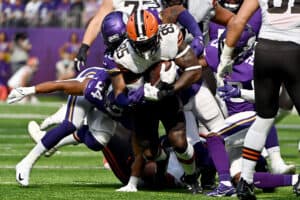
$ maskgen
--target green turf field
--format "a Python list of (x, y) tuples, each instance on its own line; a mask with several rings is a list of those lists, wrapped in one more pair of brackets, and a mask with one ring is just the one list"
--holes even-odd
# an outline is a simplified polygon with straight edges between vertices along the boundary
[[(0, 200), (11, 199), (19, 200), (22, 199), (92, 199), (108, 199), (112, 200), (131, 199), (157, 199), (161, 200), (178, 199), (195, 199), (199, 200), (206, 199), (214, 199), (201, 195), (192, 196), (184, 191), (186, 190), (150, 191), (140, 191), (136, 193), (119, 193), (114, 191), (122, 185), (114, 176), (112, 172), (103, 168), (102, 161), (102, 154), (93, 152), (89, 150), (83, 145), (71, 146), (63, 148), (51, 158), (42, 157), (37, 163), (31, 173), (30, 186), (26, 188), (20, 187), (15, 180), (15, 172), (14, 167), (22, 158), (32, 148), (34, 144), (27, 133), (27, 123), (32, 119), (41, 122), (44, 117), (53, 112), (59, 107), (60, 103), (47, 103), (49, 104), (27, 105), (12, 105), (0, 104)], [(300, 173), (299, 163), (300, 164), (299, 154), (297, 150), (297, 140), (300, 139), (300, 121), (297, 116), (291, 115), (278, 124), (280, 142), (283, 156), (288, 162), (297, 164), (297, 171)], [(275, 193), (263, 193), (259, 190), (256, 191), (258, 199), (297, 199), (293, 193), (291, 187), (277, 189)], [(231, 198), (219, 198), (222, 199), (233, 199)]]

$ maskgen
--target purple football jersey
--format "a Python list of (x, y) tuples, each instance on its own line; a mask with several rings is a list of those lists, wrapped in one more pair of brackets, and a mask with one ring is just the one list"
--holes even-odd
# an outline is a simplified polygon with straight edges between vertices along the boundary
[(98, 71), (94, 78), (90, 80), (86, 88), (85, 87), (84, 95), (87, 100), (92, 103), (95, 107), (101, 111), (106, 113), (105, 104), (106, 97), (105, 96), (107, 89), (110, 83), (110, 80), (109, 75), (104, 69)]
[[(232, 85), (241, 89), (244, 89), (253, 90), (252, 84), (253, 76), (253, 64), (254, 56), (253, 54), (247, 58), (241, 63), (233, 66), (233, 71), (231, 75), (225, 78), (225, 80), (228, 84)], [(240, 98), (232, 98), (228, 101), (226, 101), (226, 103), (228, 110), (229, 115), (245, 111), (253, 111), (254, 109), (254, 104), (251, 103)], [(213, 70), (215, 72), (217, 71), (218, 63), (219, 65), (218, 44), (218, 40), (212, 40), (207, 46), (205, 50), (205, 58), (208, 64)]]
[[(252, 28), (254, 32), (258, 35), (261, 25), (262, 21), (261, 9), (258, 9), (253, 15), (248, 22), (248, 23)], [(223, 32), (225, 31), (225, 27), (221, 25), (217, 24), (213, 22), (210, 22), (209, 25), (209, 32), (210, 40), (214, 40), (220, 37)]]

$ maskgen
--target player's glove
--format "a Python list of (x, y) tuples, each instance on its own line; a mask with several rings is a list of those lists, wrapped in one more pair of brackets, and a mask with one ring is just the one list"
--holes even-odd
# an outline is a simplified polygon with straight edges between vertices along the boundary
[(21, 100), (25, 97), (30, 95), (35, 94), (35, 87), (33, 86), (31, 87), (19, 87), (12, 90), (8, 96), (7, 101), (8, 104), (11, 104), (17, 102)]
[(241, 92), (239, 88), (231, 86), (232, 85), (225, 84), (224, 86), (220, 87), (217, 89), (220, 94), (220, 97), (224, 99), (225, 100), (229, 100), (230, 98), (234, 98), (241, 97)]
[(87, 52), (89, 48), (89, 46), (88, 45), (83, 43), (84, 44), (81, 44), (80, 48), (78, 52), (78, 53), (74, 59), (74, 65), (77, 72), (78, 72), (82, 69), (80, 68), (85, 65), (87, 57)]
[(165, 83), (170, 84), (174, 83), (175, 79), (176, 79), (177, 71), (177, 66), (174, 61), (171, 61), (171, 65), (169, 69), (166, 72), (166, 66), (164, 62), (161, 66), (160, 75), (160, 80)]
[(152, 87), (150, 83), (146, 83), (145, 85), (144, 83), (144, 96), (146, 100), (153, 101), (157, 101), (162, 99), (168, 96), (174, 95), (174, 93), (173, 86), (169, 84), (164, 84), (164, 87), (161, 87), (161, 89), (156, 88), (158, 87), (153, 86)]
[(227, 43), (225, 43), (223, 48), (222, 53), (220, 57), (220, 62), (217, 69), (217, 79), (225, 77), (227, 75), (232, 73), (232, 68), (233, 62), (232, 57), (232, 53), (234, 49), (233, 47), (230, 47), (225, 44)]
[(204, 48), (204, 44), (202, 36), (197, 36), (199, 37), (194, 37), (190, 45), (197, 57), (201, 56), (203, 52)]

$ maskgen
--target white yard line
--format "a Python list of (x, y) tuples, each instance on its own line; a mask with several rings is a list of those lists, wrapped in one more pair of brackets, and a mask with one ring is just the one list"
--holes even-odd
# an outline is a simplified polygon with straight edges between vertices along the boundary
[[(104, 169), (104, 167), (102, 166), (71, 166), (55, 165), (57, 166), (53, 165), (51, 166), (43, 165), (41, 166), (34, 166), (33, 169), (68, 169), (66, 170), (71, 169), (78, 169), (82, 170), (99, 169)], [(15, 169), (15, 165), (0, 165), (0, 169)], [(1, 181), (0, 185), (2, 183)]]
[(61, 102), (41, 102), (34, 104), (28, 104), (30, 103), (22, 104), (9, 104), (1, 102), (0, 101), (0, 106), (15, 107), (58, 107), (65, 103), (67, 103), (63, 101)]
[(23, 113), (13, 114), (9, 113), (0, 113), (0, 119), (44, 119), (50, 115), (35, 114), (25, 113)]

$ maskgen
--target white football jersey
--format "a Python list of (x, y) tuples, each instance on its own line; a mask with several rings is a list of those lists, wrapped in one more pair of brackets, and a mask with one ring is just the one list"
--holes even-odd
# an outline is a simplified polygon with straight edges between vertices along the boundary
[(196, 20), (198, 22), (199, 22), (203, 21), (206, 17), (211, 18), (214, 16), (214, 8), (216, 4), (216, 1), (214, 0), (188, 0), (188, 10), (191, 14)]
[(171, 60), (175, 58), (178, 52), (178, 39), (180, 32), (180, 30), (177, 25), (173, 24), (163, 24), (159, 26), (159, 32), (160, 44), (159, 48), (149, 59), (145, 59), (145, 58), (137, 54), (133, 48), (128, 40), (125, 40), (118, 48), (114, 53), (114, 59), (116, 63), (122, 66), (132, 72), (138, 74), (145, 72), (149, 67), (158, 62), (162, 60)]
[(300, 4), (299, 0), (259, 0), (259, 3), (262, 10), (262, 24), (259, 37), (262, 38), (281, 41), (291, 41), (300, 44)]
[(113, 6), (115, 10), (121, 11), (129, 15), (135, 10), (138, 8), (143, 9), (157, 9), (159, 13), (161, 10), (161, 4), (160, 0), (113, 0)]

